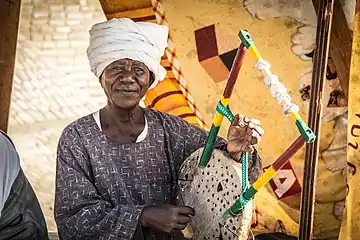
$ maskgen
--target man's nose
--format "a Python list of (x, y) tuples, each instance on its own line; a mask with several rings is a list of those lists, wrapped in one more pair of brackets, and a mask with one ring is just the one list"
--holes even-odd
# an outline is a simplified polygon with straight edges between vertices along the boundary
[(135, 82), (134, 73), (132, 71), (126, 70), (123, 73), (123, 77), (121, 79), (122, 82)]

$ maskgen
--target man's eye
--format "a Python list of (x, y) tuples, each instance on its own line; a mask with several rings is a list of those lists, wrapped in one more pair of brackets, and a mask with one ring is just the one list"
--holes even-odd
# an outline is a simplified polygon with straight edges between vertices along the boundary
[(143, 72), (143, 69), (138, 67), (136, 67), (133, 69), (137, 72)]
[(113, 70), (121, 71), (122, 69), (119, 67), (113, 67)]

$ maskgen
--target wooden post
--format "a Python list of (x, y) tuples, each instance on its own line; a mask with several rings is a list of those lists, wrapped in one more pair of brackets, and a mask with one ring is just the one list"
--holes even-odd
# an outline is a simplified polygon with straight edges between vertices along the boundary
[(8, 126), (10, 103), (11, 99), (12, 85), (14, 70), (17, 40), (19, 20), (20, 12), (21, 0), (0, 0), (0, 21), (2, 28), (0, 32), (0, 100), (0, 129), (6, 132)]
[(347, 139), (348, 143), (347, 158), (347, 167), (348, 171), (347, 180), (347, 190), (346, 204), (340, 233), (339, 240), (347, 240), (360, 239), (360, 200), (359, 196), (360, 182), (360, 106), (359, 98), (360, 99), (360, 53), (360, 0), (357, 0), (355, 13), (351, 60), (349, 81), (348, 110), (348, 130)]
[(330, 41), (330, 45), (329, 54), (332, 59), (336, 69), (337, 75), (343, 90), (346, 98), (348, 98), (349, 84), (349, 74), (351, 54), (352, 39), (352, 35), (350, 29), (346, 26), (348, 26), (347, 22), (340, 0), (334, 0), (334, 10), (331, 30)]
[(312, 240), (315, 195), (317, 171), (318, 165), (318, 161), (321, 123), (322, 107), (322, 99), (323, 91), (326, 79), (326, 69), (328, 57), (330, 37), (331, 25), (332, 21), (334, 0), (319, 0), (317, 4), (317, 20), (316, 45), (313, 64), (313, 68), (311, 88), (311, 93), (308, 124), (317, 137), (313, 143), (307, 144), (305, 153), (305, 157), (301, 206), (301, 211), (299, 233), (299, 240)]

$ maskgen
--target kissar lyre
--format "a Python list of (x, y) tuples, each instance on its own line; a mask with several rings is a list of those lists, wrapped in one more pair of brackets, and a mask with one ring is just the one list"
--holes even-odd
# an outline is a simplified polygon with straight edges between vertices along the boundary
[[(190, 223), (192, 239), (227, 239), (231, 240), (248, 238), (253, 209), (251, 203), (256, 193), (276, 175), (277, 171), (283, 167), (290, 159), (304, 144), (313, 142), (316, 136), (299, 115), (299, 107), (292, 103), (286, 88), (279, 80), (278, 76), (272, 73), (270, 64), (263, 59), (255, 45), (248, 31), (242, 29), (239, 33), (241, 43), (234, 60), (223, 95), (217, 106), (213, 122), (207, 139), (204, 148), (199, 149), (190, 155), (181, 165), (178, 180), (178, 186), (177, 199), (179, 204), (187, 205), (193, 207), (196, 212)], [(215, 141), (222, 123), (224, 116), (232, 123), (234, 116), (229, 107), (230, 99), (247, 50), (257, 59), (256, 68), (264, 74), (264, 82), (278, 104), (282, 105), (284, 114), (291, 117), (299, 131), (299, 136), (283, 154), (250, 186), (248, 179), (248, 164), (249, 152), (242, 153), (240, 163), (231, 160), (227, 153), (214, 148)]]

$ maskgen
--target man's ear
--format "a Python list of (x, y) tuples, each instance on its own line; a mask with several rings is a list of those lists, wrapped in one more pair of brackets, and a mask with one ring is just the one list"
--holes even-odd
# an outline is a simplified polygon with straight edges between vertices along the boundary
[(153, 72), (149, 71), (150, 75), (149, 83), (149, 87), (154, 83), (155, 79), (155, 74)]
[(102, 88), (104, 88), (104, 82), (103, 81), (104, 77), (103, 79), (103, 74), (99, 77), (99, 81), (100, 83)]

